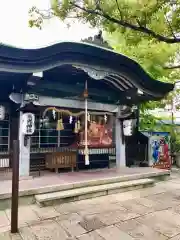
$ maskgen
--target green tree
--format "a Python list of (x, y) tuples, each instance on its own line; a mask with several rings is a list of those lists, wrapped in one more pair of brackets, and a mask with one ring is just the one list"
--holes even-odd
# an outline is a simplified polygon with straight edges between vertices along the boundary
[[(106, 39), (112, 48), (117, 52), (124, 54), (138, 62), (154, 79), (156, 79), (167, 82), (172, 82), (179, 78), (179, 64), (175, 62), (179, 51), (178, 43), (180, 42), (180, 38), (176, 33), (180, 32), (180, 1), (152, 0), (80, 0), (51, 0), (51, 8), (46, 11), (42, 11), (34, 6), (30, 11), (31, 18), (28, 25), (32, 26), (41, 27), (44, 19), (50, 18), (54, 16), (58, 17), (63, 21), (70, 18), (89, 23), (94, 27), (104, 30)], [(148, 111), (156, 108), (163, 107), (167, 104), (171, 104), (172, 100), (172, 96), (177, 93), (171, 93), (165, 100), (157, 102), (149, 102), (141, 105), (141, 128), (151, 129), (154, 128), (157, 118)]]
[[(114, 50), (129, 57), (139, 63), (152, 78), (157, 79), (161, 81), (168, 82), (174, 82), (178, 79), (180, 71), (178, 68), (176, 69), (171, 68), (169, 69), (165, 67), (169, 62), (174, 61), (177, 56), (177, 52), (179, 52), (179, 44), (168, 44), (164, 42), (160, 42), (154, 39), (142, 38), (137, 35), (137, 38), (131, 30), (127, 30), (124, 34), (118, 28), (112, 33), (105, 32), (105, 38)], [(166, 104), (171, 105), (174, 97), (180, 91), (178, 90), (169, 94), (166, 98), (161, 101), (151, 101), (140, 105), (140, 129), (147, 129), (151, 130), (155, 128), (157, 120), (160, 120), (156, 116), (152, 114), (150, 110), (153, 110), (157, 108), (164, 108)]]
[(132, 30), (133, 33), (137, 35), (137, 32), (141, 38), (148, 37), (158, 39), (156, 40), (171, 43), (180, 43), (180, 37), (176, 34), (180, 32), (180, 0), (110, 0), (112, 1), (106, 0), (51, 0), (51, 8), (46, 13), (33, 8), (31, 12), (34, 11), (39, 14), (39, 19), (30, 19), (30, 26), (34, 25), (39, 26), (43, 19), (54, 15), (58, 17), (62, 20), (69, 18), (77, 18), (84, 21), (89, 22), (93, 26), (99, 27), (109, 32), (114, 32), (118, 28), (123, 33), (127, 30)]

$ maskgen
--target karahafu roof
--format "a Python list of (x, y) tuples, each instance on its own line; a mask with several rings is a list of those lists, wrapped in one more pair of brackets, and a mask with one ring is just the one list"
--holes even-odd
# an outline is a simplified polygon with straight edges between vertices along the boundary
[[(2, 97), (4, 97), (12, 91), (20, 92), (35, 92), (39, 94), (44, 95), (67, 98), (79, 98), (83, 92), (85, 80), (89, 81), (88, 82), (89, 98), (93, 101), (106, 103), (119, 104), (133, 104), (144, 101), (161, 99), (169, 92), (173, 90), (174, 84), (165, 83), (152, 79), (142, 68), (139, 64), (124, 55), (115, 53), (114, 51), (87, 43), (78, 42), (61, 42), (53, 45), (38, 49), (21, 49), (10, 46), (0, 45), (0, 88), (4, 87)], [(39, 78), (32, 75), (36, 72), (43, 72), (43, 77)]]

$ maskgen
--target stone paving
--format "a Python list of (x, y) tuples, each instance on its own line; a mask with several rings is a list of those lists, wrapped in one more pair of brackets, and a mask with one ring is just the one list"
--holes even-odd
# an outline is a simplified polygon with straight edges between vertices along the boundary
[(10, 225), (10, 210), (0, 211), (0, 240), (59, 240), (117, 240), (121, 239), (126, 240), (164, 240), (168, 239), (175, 240), (180, 240), (180, 173), (173, 173), (171, 180), (157, 183), (155, 187), (122, 193), (76, 202), (63, 204), (44, 208), (40, 208), (35, 205), (23, 206), (19, 208), (19, 234), (13, 235), (9, 233)]

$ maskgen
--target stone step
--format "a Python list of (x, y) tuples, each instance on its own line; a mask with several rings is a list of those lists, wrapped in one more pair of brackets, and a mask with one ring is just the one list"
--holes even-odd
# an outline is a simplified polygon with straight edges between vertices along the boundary
[(112, 194), (122, 192), (129, 191), (146, 187), (154, 186), (155, 180), (151, 179), (137, 179), (139, 180), (134, 180), (121, 182), (105, 184), (97, 185), (96, 186), (84, 187), (76, 188), (68, 190), (63, 190), (61, 191), (48, 193), (35, 195), (35, 200), (38, 205), (42, 207), (44, 206), (48, 206), (61, 203), (74, 201), (81, 200), (89, 198), (97, 197)]

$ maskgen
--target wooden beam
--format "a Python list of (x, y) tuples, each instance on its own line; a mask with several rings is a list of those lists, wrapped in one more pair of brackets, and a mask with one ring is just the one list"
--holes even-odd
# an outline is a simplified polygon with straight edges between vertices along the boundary
[[(56, 98), (44, 96), (39, 96), (39, 100), (38, 101), (34, 101), (33, 104), (39, 106), (53, 106), (76, 109), (84, 109), (85, 105), (84, 101), (70, 99)], [(118, 112), (118, 105), (107, 104), (92, 102), (88, 101), (88, 109), (98, 111), (115, 112), (113, 113)], [(14, 93), (10, 94), (10, 99), (15, 102), (20, 104), (24, 104), (23, 95), (18, 93)]]

